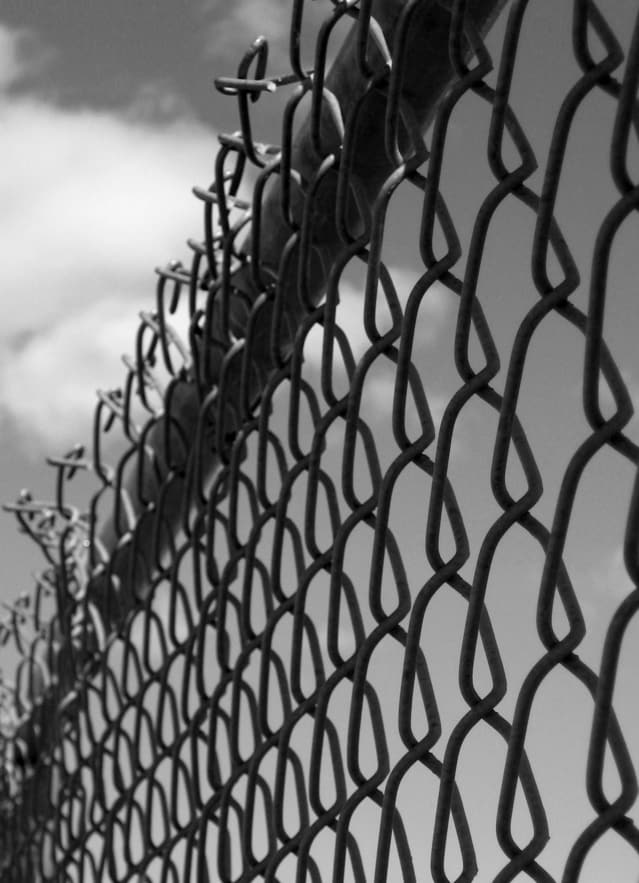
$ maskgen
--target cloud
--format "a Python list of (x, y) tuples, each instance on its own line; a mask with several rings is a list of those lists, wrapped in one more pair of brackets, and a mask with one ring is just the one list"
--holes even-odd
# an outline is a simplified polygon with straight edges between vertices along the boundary
[(9, 29), (0, 24), (0, 90), (4, 92), (26, 79), (32, 74), (39, 71), (46, 62), (49, 54), (43, 47), (39, 46), (34, 35), (26, 29)]
[(597, 589), (601, 594), (615, 599), (622, 600), (633, 590), (634, 586), (625, 566), (623, 545), (619, 545), (608, 554), (602, 563), (601, 567), (596, 570), (592, 576), (592, 581)]
[[(434, 283), (422, 298), (418, 315), (418, 333), (413, 344), (413, 360), (419, 368), (419, 352), (437, 345), (443, 324), (452, 322), (456, 309), (456, 296), (439, 283)], [(387, 421), (392, 407), (395, 389), (396, 369), (393, 362), (380, 357), (369, 370), (363, 385), (360, 413), (368, 422)], [(336, 312), (336, 322), (344, 332), (356, 362), (362, 357), (371, 344), (364, 327), (364, 306), (363, 283), (357, 287), (352, 281), (340, 282), (340, 297)], [(312, 328), (306, 339), (304, 352), (305, 362), (309, 370), (318, 372), (321, 368), (324, 336), (324, 327), (318, 324)], [(420, 271), (390, 266), (389, 270), (395, 286), (401, 308), (404, 312)], [(428, 407), (437, 432), (450, 397), (443, 390), (431, 388), (432, 384), (427, 389)], [(345, 367), (336, 343), (333, 354), (333, 378), (338, 394), (344, 394), (348, 388)], [(376, 317), (378, 329), (382, 334), (391, 327), (390, 314), (380, 287)], [(408, 435), (416, 437), (422, 432), (409, 394), (406, 416)], [(460, 450), (455, 440), (453, 449)]]
[[(0, 330), (0, 406), (4, 417), (15, 421), (25, 437), (44, 446), (85, 440), (91, 424), (95, 387), (110, 388), (120, 385), (124, 370), (118, 366), (119, 354), (132, 351), (139, 310), (154, 308), (155, 266), (177, 258), (189, 259), (184, 239), (201, 235), (201, 208), (189, 191), (194, 183), (207, 183), (212, 174), (216, 133), (173, 109), (169, 98), (146, 93), (120, 114), (57, 107), (22, 89), (10, 91), (39, 60), (27, 35), (0, 26), (0, 123), (3, 133), (3, 166), (0, 181), (0, 294), (3, 320)], [(161, 102), (162, 121), (155, 120), (150, 108)]]
[[(4, 409), (18, 423), (32, 452), (36, 453), (41, 447), (52, 446), (57, 451), (75, 441), (87, 439), (97, 389), (109, 387), (109, 379), (114, 381), (125, 372), (118, 355), (131, 350), (132, 336), (132, 317), (115, 301), (101, 300), (74, 312), (72, 316), (58, 319), (32, 336), (22, 347), (2, 353), (0, 365), (0, 400)], [(74, 436), (81, 428), (84, 437), (79, 439)]]
[[(349, 280), (340, 284), (339, 293), (339, 302), (336, 312), (336, 322), (345, 333), (354, 356), (357, 361), (371, 344), (364, 325), (364, 301), (363, 286), (358, 287)], [(455, 307), (455, 303), (451, 294), (442, 284), (434, 283), (428, 290), (422, 299), (419, 310), (420, 335), (416, 346), (428, 346), (435, 340), (444, 320), (450, 316)], [(419, 277), (419, 273), (391, 266), (389, 271), (395, 287), (401, 308), (405, 310), (414, 284)], [(308, 336), (305, 349), (305, 358), (312, 364), (319, 368), (321, 364), (324, 333), (322, 326), (318, 325), (312, 329)], [(390, 313), (380, 285), (377, 303), (376, 320), (379, 331), (383, 333), (391, 328)]]
[(11, 33), (8, 29), (0, 27), (0, 86), (4, 91), (23, 75), (23, 60), (24, 54), (20, 47), (23, 37), (20, 32)]
[[(237, 63), (258, 35), (266, 37), (269, 45), (269, 64), (268, 73), (280, 74), (289, 69), (288, 52), (291, 17), (291, 0), (236, 0), (230, 4), (227, 0), (201, 0), (201, 9), (206, 35), (206, 51), (211, 57), (230, 59)], [(303, 64), (312, 66), (313, 60), (311, 35), (315, 34), (320, 23), (327, 16), (327, 5), (320, 3), (305, 3), (302, 33)]]
[[(159, 84), (144, 87), (120, 113), (57, 106), (37, 97), (26, 78), (45, 63), (48, 52), (27, 32), (0, 28), (0, 122), (3, 132), (3, 171), (0, 177), (0, 293), (3, 321), (0, 331), (0, 416), (13, 422), (35, 451), (51, 453), (90, 436), (96, 386), (105, 389), (120, 386), (124, 373), (119, 356), (132, 351), (139, 309), (153, 309), (155, 285), (154, 265), (190, 255), (183, 241), (189, 236), (200, 236), (202, 209), (189, 192), (192, 185), (210, 180), (216, 143), (214, 132), (189, 116), (188, 109)], [(251, 0), (221, 5), (208, 0), (203, 5), (215, 17), (229, 47), (264, 20), (279, 40), (287, 41), (289, 8), (283, 0), (271, 0), (268, 13)], [(337, 318), (358, 359), (370, 343), (363, 328), (361, 282), (351, 280), (342, 284)], [(420, 316), (428, 316), (422, 343), (433, 338), (447, 300), (444, 291), (434, 286), (421, 303)], [(392, 274), (404, 307), (416, 275), (394, 267)], [(322, 347), (322, 329), (315, 330), (307, 345), (307, 358), (319, 366)]]
[(257, 36), (263, 35), (279, 47), (285, 42), (290, 25), (290, 0), (238, 0), (230, 4), (224, 0), (203, 0), (202, 7), (204, 15), (209, 24), (207, 44), (207, 51), (213, 56), (227, 55), (245, 51)]
[[(621, 377), (631, 398), (634, 407), (634, 411), (628, 423), (624, 426), (623, 431), (624, 435), (628, 436), (635, 444), (639, 443), (639, 409), (636, 407), (639, 402), (639, 385), (635, 379), (627, 369), (621, 369)], [(599, 383), (599, 405), (605, 419), (610, 419), (617, 412), (617, 406), (612, 391), (602, 376), (600, 376)]]

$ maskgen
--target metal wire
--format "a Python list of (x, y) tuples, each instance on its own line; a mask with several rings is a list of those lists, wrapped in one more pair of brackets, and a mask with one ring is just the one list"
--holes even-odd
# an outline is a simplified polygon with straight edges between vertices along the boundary
[[(639, 202), (631, 161), (638, 126), (639, 18), (627, 47), (594, 0), (576, 0), (572, 9), (573, 84), (560, 103), (543, 154), (522, 121), (514, 84), (534, 1), (512, 0), (504, 26), (490, 31), (504, 2), (333, 0), (317, 33), (313, 71), (301, 60), (307, 2), (292, 0), (289, 72), (269, 74), (267, 41), (255, 40), (232, 77), (218, 78), (217, 89), (238, 103), (240, 131), (221, 137), (210, 186), (193, 189), (204, 213), (203, 240), (189, 240), (192, 262), (159, 269), (155, 310), (143, 315), (121, 390), (99, 395), (90, 455), (81, 446), (50, 462), (56, 477), (54, 499), (42, 503), (25, 491), (10, 508), (47, 558), (34, 589), (8, 608), (0, 639), (19, 654), (15, 682), (0, 681), (0, 870), (3, 881), (353, 881), (583, 880), (601, 843), (629, 846), (639, 872), (635, 758), (627, 712), (614, 697), (639, 603), (639, 449), (628, 428), (634, 409), (628, 373), (605, 334), (615, 250)], [(599, 663), (580, 653), (593, 629), (566, 552), (588, 478), (605, 453), (607, 463), (627, 464), (623, 546), (625, 594), (610, 603)], [(522, 404), (535, 352), (550, 326), (573, 329), (583, 344), (581, 435), (562, 468), (538, 456), (539, 429)], [(594, 94), (613, 106), (609, 148), (615, 203), (604, 209), (587, 262), (572, 251), (557, 208), (561, 183), (570, 177), (569, 144)], [(589, 699), (580, 785), (583, 808), (564, 824), (549, 803), (547, 774), (563, 744), (555, 732), (546, 755), (535, 746), (554, 725), (543, 700), (559, 679), (567, 696), (580, 685)], [(503, 211), (527, 219), (530, 289), (504, 346), (488, 286), (509, 290), (505, 272), (490, 267), (493, 232)], [(461, 213), (446, 171), (457, 114), (471, 99), (489, 121), (484, 144), (479, 128), (466, 136), (473, 152), (486, 154), (489, 166), (471, 222)], [(450, 312), (450, 390), (443, 402), (432, 377), (421, 363), (436, 294)], [(398, 247), (391, 219), (416, 202), (418, 225), (400, 227), (421, 262), (409, 285), (389, 254)], [(488, 460), (481, 458), (481, 432), (459, 478), (457, 442), (474, 411), (493, 427)], [(519, 579), (536, 574), (534, 598), (503, 582), (499, 569), (516, 536), (528, 551)], [(258, 142), (259, 108), (288, 88), (279, 147)], [(475, 525), (467, 487), (482, 483), (484, 521)], [(387, 372), (386, 400), (369, 405), (374, 376)], [(502, 613), (516, 593), (517, 615), (505, 630)], [(113, 466), (104, 457), (118, 434), (121, 452)], [(457, 670), (456, 697), (441, 687)], [(357, 288), (357, 326), (347, 316)], [(186, 315), (188, 335), (172, 329)]]

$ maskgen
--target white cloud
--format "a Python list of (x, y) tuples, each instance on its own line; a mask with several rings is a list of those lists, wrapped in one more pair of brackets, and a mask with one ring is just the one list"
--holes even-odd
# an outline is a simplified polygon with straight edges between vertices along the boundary
[(5, 174), (0, 181), (0, 237), (3, 253), (2, 295), (7, 307), (2, 334), (8, 336), (43, 326), (63, 308), (71, 309), (99, 297), (125, 299), (133, 286), (143, 294), (145, 304), (153, 286), (153, 265), (184, 249), (183, 240), (198, 224), (200, 214), (186, 184), (199, 169), (202, 175), (209, 171), (213, 134), (181, 123), (161, 130), (126, 123), (113, 116), (92, 112), (71, 112), (24, 100), (0, 106)]
[(290, 24), (290, 3), (286, 0), (241, 0), (229, 4), (226, 0), (203, 0), (202, 6), (206, 17), (210, 23), (207, 50), (214, 56), (246, 50), (257, 36), (262, 35), (280, 45), (286, 38)]
[[(108, 380), (118, 380), (124, 371), (118, 354), (131, 350), (132, 334), (132, 317), (115, 301), (101, 300), (75, 312), (69, 318), (57, 318), (53, 324), (35, 334), (20, 348), (14, 351), (5, 349), (0, 358), (0, 399), (3, 407), (24, 430), (25, 438), (32, 451), (52, 445), (56, 452), (76, 441), (86, 441), (90, 426), (96, 390), (109, 385)], [(81, 438), (76, 437), (80, 427), (84, 432)]]
[[(419, 349), (435, 345), (444, 323), (450, 321), (456, 309), (456, 297), (440, 283), (434, 283), (423, 296), (419, 308), (419, 332), (413, 344), (413, 353), (417, 357)], [(363, 286), (357, 287), (351, 280), (340, 284), (340, 297), (336, 312), (336, 322), (344, 332), (356, 362), (362, 357), (371, 344), (364, 327), (364, 303)], [(367, 375), (362, 391), (361, 414), (368, 420), (387, 420), (393, 404), (396, 376), (394, 363), (378, 359)], [(419, 277), (419, 271), (390, 266), (389, 271), (395, 286), (401, 310), (405, 310), (415, 283)], [(321, 369), (324, 334), (323, 326), (315, 325), (307, 336), (304, 352), (306, 364), (316, 371)], [(437, 433), (449, 396), (428, 388), (428, 406)], [(390, 313), (380, 286), (376, 315), (378, 329), (382, 334), (391, 327)], [(338, 390), (346, 391), (346, 376), (344, 364), (335, 343), (333, 354), (333, 378)], [(407, 414), (409, 435), (417, 436), (421, 431), (414, 408), (408, 403)]]
[(52, 443), (84, 440), (90, 428), (95, 387), (109, 388), (120, 385), (124, 369), (117, 366), (120, 353), (132, 351), (139, 309), (153, 309), (155, 284), (154, 267), (177, 257), (188, 259), (187, 236), (200, 236), (202, 208), (189, 191), (194, 183), (207, 183), (212, 173), (216, 133), (183, 116), (170, 116), (170, 100), (162, 121), (149, 122), (148, 97), (120, 114), (57, 107), (27, 93), (12, 93), (6, 89), (25, 73), (28, 41), (24, 34), (0, 28), (0, 116), (3, 164), (0, 180), (0, 298), (3, 320), (0, 330), (0, 402), (4, 416), (15, 419), (26, 437)]
[[(371, 344), (365, 329), (364, 320), (364, 292), (348, 280), (339, 285), (339, 302), (336, 312), (336, 322), (346, 334), (355, 359), (359, 359)], [(421, 301), (419, 312), (420, 336), (416, 345), (423, 346), (432, 343), (436, 338), (443, 321), (454, 308), (453, 296), (445, 287), (435, 282), (428, 290)], [(419, 277), (418, 273), (390, 266), (389, 271), (396, 289), (400, 307), (405, 310), (414, 284)], [(305, 358), (317, 367), (321, 364), (323, 341), (323, 328), (319, 325), (312, 329), (308, 336), (305, 349)], [(380, 285), (377, 303), (376, 320), (380, 334), (391, 328), (390, 313)]]
[(596, 589), (603, 595), (620, 600), (624, 598), (633, 590), (634, 586), (625, 566), (623, 545), (618, 545), (613, 551), (609, 553), (598, 570), (593, 574), (592, 579)]
[(0, 89), (4, 91), (26, 76), (30, 70), (27, 62), (32, 53), (32, 38), (26, 30), (10, 30), (0, 25)]
[[(629, 422), (623, 427), (623, 433), (631, 439), (634, 443), (639, 443), (639, 410), (637, 406), (639, 402), (639, 385), (627, 370), (622, 369), (621, 373), (622, 379), (626, 386), (634, 407), (634, 411)], [(602, 376), (600, 376), (599, 389), (599, 405), (605, 419), (611, 419), (617, 410), (617, 405), (611, 389)]]
[[(288, 53), (292, 6), (290, 0), (235, 0), (231, 3), (226, 0), (200, 0), (206, 36), (206, 48), (209, 55), (216, 58), (225, 57), (237, 63), (259, 35), (267, 38), (269, 47), (269, 59), (268, 74), (278, 75), (289, 71)], [(302, 62), (306, 67), (313, 64), (314, 37), (320, 24), (332, 10), (330, 4), (319, 2), (311, 3), (305, 2), (301, 38), (302, 52)], [(335, 49), (331, 40), (330, 50)], [(329, 59), (333, 53), (329, 50)]]
[[(26, 439), (49, 454), (52, 448), (89, 438), (96, 388), (119, 387), (125, 372), (118, 361), (122, 352), (132, 352), (139, 309), (153, 309), (155, 283), (154, 266), (189, 255), (184, 239), (201, 234), (203, 210), (190, 193), (191, 184), (206, 182), (211, 177), (216, 133), (189, 118), (187, 109), (159, 87), (143, 90), (121, 114), (53, 106), (25, 89), (25, 75), (41, 66), (47, 53), (28, 34), (0, 27), (0, 123), (3, 133), (3, 168), (0, 177), (0, 299), (3, 321), (0, 331), (0, 415), (14, 421)], [(209, 0), (204, 4), (217, 19), (228, 46), (264, 21), (279, 40), (285, 40), (289, 24), (289, 6), (281, 0), (271, 0), (267, 11), (250, 0), (222, 6)], [(356, 359), (370, 345), (363, 326), (363, 295), (352, 280), (341, 285), (337, 320), (347, 335)], [(447, 300), (446, 294), (435, 285), (423, 300), (419, 317), (428, 316), (424, 340), (434, 337)], [(417, 274), (394, 268), (392, 272), (403, 307)], [(322, 332), (317, 328), (307, 345), (307, 357), (317, 365), (321, 361)]]
[(247, 50), (254, 39), (263, 34), (269, 41), (269, 45), (279, 51), (285, 46), (290, 26), (290, 0), (236, 0), (232, 3), (222, 0), (202, 0), (202, 7), (204, 18), (208, 25), (207, 50), (212, 57), (229, 56), (241, 58), (241, 53)]
[(21, 73), (20, 54), (17, 34), (14, 38), (7, 29), (0, 28), (0, 88), (5, 89), (18, 79)]

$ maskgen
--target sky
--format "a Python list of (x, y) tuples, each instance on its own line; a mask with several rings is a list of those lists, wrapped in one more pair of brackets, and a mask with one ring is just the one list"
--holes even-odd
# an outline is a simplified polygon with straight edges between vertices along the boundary
[[(215, 74), (234, 73), (237, 55), (252, 37), (238, 3), (222, 13), (211, 3), (35, 3), (8, 3), (0, 10), (0, 112), (3, 128), (0, 229), (0, 255), (6, 269), (2, 285), (3, 325), (0, 335), (0, 418), (4, 442), (1, 453), (0, 498), (10, 502), (25, 485), (40, 496), (49, 493), (50, 479), (42, 465), (45, 455), (57, 455), (89, 437), (95, 390), (119, 386), (122, 375), (120, 355), (131, 351), (138, 312), (153, 305), (156, 266), (187, 255), (185, 238), (200, 232), (200, 211), (189, 190), (195, 184), (208, 184), (216, 145), (216, 131), (234, 127), (230, 102), (220, 101), (211, 83)], [(29, 579), (31, 550), (17, 543), (7, 516), (2, 519), (2, 535), (6, 549), (4, 593), (14, 596)], [(226, 19), (224, 46), (217, 35), (221, 21)]]
[[(13, 501), (24, 486), (41, 498), (50, 491), (44, 456), (59, 455), (90, 436), (94, 391), (121, 385), (121, 355), (131, 351), (139, 311), (153, 305), (156, 266), (190, 257), (184, 241), (202, 231), (200, 204), (191, 195), (192, 185), (209, 186), (218, 133), (237, 129), (236, 103), (219, 95), (212, 82), (217, 75), (234, 75), (241, 56), (255, 37), (261, 2), (246, 0), (229, 4), (215, 0), (84, 3), (63, 0), (53, 3), (10, 0), (0, 8), (0, 111), (3, 128), (0, 227), (0, 255), (5, 269), (1, 294), (4, 320), (0, 338), (0, 424), (4, 441), (0, 455), (0, 500)], [(7, 516), (0, 520), (0, 533), (7, 548), (4, 591), (12, 598), (30, 581), (32, 549), (18, 540)], [(285, 0), (272, 1), (268, 32), (272, 70), (284, 69), (288, 22)], [(277, 116), (257, 110), (266, 140), (277, 141)]]
[[(10, 501), (26, 486), (39, 498), (50, 495), (54, 477), (43, 460), (89, 438), (95, 390), (116, 387), (122, 375), (121, 354), (131, 351), (139, 311), (153, 306), (155, 266), (189, 256), (184, 240), (201, 232), (201, 211), (189, 189), (211, 179), (217, 133), (237, 128), (234, 102), (214, 90), (214, 76), (234, 73), (240, 55), (262, 26), (271, 42), (271, 71), (286, 71), (287, 0), (189, 0), (55, 0), (6, 0), (0, 10), (0, 242), (2, 323), (0, 330), (0, 500)], [(629, 588), (621, 559), (620, 539), (632, 472), (604, 454), (585, 479), (567, 551), (583, 587), (582, 600), (593, 627), (585, 658), (597, 661), (606, 621)], [(579, 402), (581, 338), (569, 329), (553, 323), (533, 350), (521, 407), (548, 481), (543, 513), (549, 516), (567, 459), (586, 433)], [(586, 272), (599, 220), (616, 199), (606, 164), (613, 104), (595, 96), (576, 123), (558, 214), (570, 231), (570, 244)], [(543, 158), (553, 117), (577, 71), (562, 47), (567, 38), (570, 3), (549, 24), (551, 0), (531, 4), (528, 39), (521, 50), (523, 75), (516, 83), (528, 131)], [(535, 298), (529, 268), (530, 215), (513, 206), (496, 219), (486, 253), (486, 312), (506, 357), (514, 330)], [(484, 157), (467, 160), (469, 126), (485, 135), (486, 111), (470, 101), (450, 131), (451, 174), (447, 194), (462, 237), (469, 239), (474, 212), (493, 184)], [(639, 378), (636, 356), (636, 222), (630, 222), (617, 241), (613, 274), (615, 305), (607, 319), (607, 332), (636, 402)], [(450, 359), (455, 313), (445, 292), (434, 290), (421, 319), (418, 359), (437, 421), (456, 380)], [(495, 417), (472, 405), (455, 441), (455, 464), (472, 530), (479, 539), (498, 510), (487, 503), (488, 487), (467, 481), (476, 464), (489, 462)], [(420, 207), (408, 191), (388, 225), (388, 259), (404, 305), (420, 267), (415, 238)], [(31, 544), (17, 535), (10, 515), (0, 519), (3, 572), (0, 600), (10, 600), (29, 587), (40, 562)], [(422, 560), (410, 551), (421, 542), (425, 498), (414, 488), (401, 488), (403, 530), (401, 541), (411, 578), (418, 582)], [(365, 390), (382, 458), (391, 459), (392, 445), (387, 419), (394, 375), (380, 368)], [(512, 625), (521, 613), (510, 594), (494, 614), (501, 637), (523, 671), (536, 654), (532, 643)], [(506, 584), (535, 585), (526, 563), (535, 557), (525, 540), (513, 538), (497, 568)], [(579, 729), (568, 719), (587, 719), (587, 706), (572, 698), (562, 710), (558, 692), (546, 695), (546, 720), (561, 719), (566, 744)], [(358, 356), (365, 348), (353, 281), (344, 291), (339, 315)], [(618, 34), (627, 37), (632, 25), (633, 3), (611, 1), (603, 5)], [(257, 109), (261, 140), (277, 142), (277, 113)], [(548, 756), (548, 787), (568, 773), (552, 767)], [(320, 354), (318, 339), (307, 349), (311, 371)], [(630, 698), (633, 683), (626, 674), (620, 689)], [(587, 284), (576, 295), (585, 305)], [(639, 441), (635, 420), (628, 433)], [(628, 722), (639, 736), (636, 715)]]

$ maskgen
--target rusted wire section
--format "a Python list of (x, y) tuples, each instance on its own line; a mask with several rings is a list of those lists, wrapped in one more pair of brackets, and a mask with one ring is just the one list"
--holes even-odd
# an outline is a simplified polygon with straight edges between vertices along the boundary
[[(535, 1), (513, 0), (497, 30), (490, 30), (504, 3), (493, 0), (346, 0), (327, 2), (310, 64), (306, 0), (292, 0), (289, 70), (270, 73), (267, 41), (256, 39), (233, 77), (220, 77), (216, 87), (238, 104), (240, 130), (221, 137), (210, 186), (193, 189), (204, 215), (203, 239), (189, 240), (192, 261), (159, 269), (155, 309), (143, 315), (121, 390), (99, 395), (90, 454), (80, 447), (50, 462), (56, 476), (54, 498), (43, 503), (24, 491), (10, 509), (47, 558), (34, 588), (6, 609), (0, 640), (18, 659), (15, 679), (0, 681), (0, 872), (4, 881), (433, 881), (601, 880), (591, 864), (606, 843), (626, 856), (623, 872), (607, 866), (608, 879), (634, 881), (638, 872), (636, 747), (619, 674), (639, 603), (639, 449), (629, 426), (633, 411), (631, 370), (616, 357), (603, 328), (612, 311), (612, 258), (639, 203), (633, 168), (638, 124), (639, 32), (618, 34), (595, 0), (575, 0), (571, 13), (573, 76), (541, 149), (517, 102), (517, 74)], [(585, 529), (578, 503), (601, 456), (624, 471), (623, 594), (594, 623), (568, 555), (572, 532)], [(610, 204), (602, 207), (590, 251), (577, 257), (559, 211), (560, 187), (573, 170), (567, 156), (579, 120), (596, 97), (609, 107)], [(580, 339), (582, 394), (567, 392), (583, 428), (564, 460), (537, 453), (547, 435), (560, 437), (553, 395), (561, 397), (562, 377), (554, 378), (532, 418), (524, 403), (533, 360), (550, 327)], [(460, 108), (472, 106), (487, 124), (463, 132), (470, 153), (487, 157), (485, 173), (459, 195), (464, 159), (446, 174)], [(491, 242), (503, 211), (528, 223), (527, 246), (514, 256), (507, 241), (493, 254)], [(581, 748), (585, 745), (569, 810), (556, 811), (551, 787)], [(259, 142), (262, 107), (284, 91), (280, 146)], [(435, 371), (421, 361), (440, 344), (432, 336), (435, 299), (449, 318), (449, 344)], [(561, 760), (561, 704), (575, 710), (582, 701), (580, 735)], [(460, 454), (456, 446), (472, 413), (492, 427)], [(513, 263), (530, 266), (528, 294), (510, 291)], [(526, 562), (507, 572), (501, 565), (517, 541), (526, 548)], [(598, 628), (603, 649), (595, 659), (583, 649)], [(557, 683), (565, 691), (553, 715), (544, 704)], [(420, 208), (396, 233), (392, 215), (409, 216), (409, 203)], [(403, 262), (410, 246), (417, 257), (409, 284)], [(518, 312), (504, 340), (503, 325), (515, 298)], [(473, 486), (483, 501), (473, 515)], [(464, 214), (462, 196), (477, 206)]]

